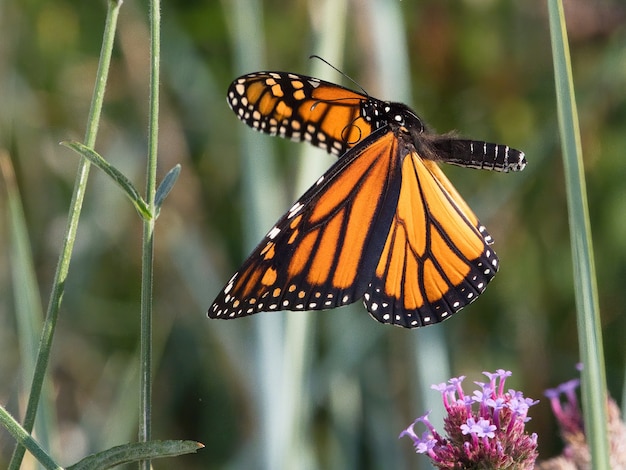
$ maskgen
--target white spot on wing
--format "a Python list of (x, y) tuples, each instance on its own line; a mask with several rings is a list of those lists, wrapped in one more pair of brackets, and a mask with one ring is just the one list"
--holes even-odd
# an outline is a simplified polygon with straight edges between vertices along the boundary
[(300, 211), (304, 206), (304, 205), (299, 202), (298, 202), (294, 204), (289, 211), (288, 218), (290, 219)]
[(267, 236), (268, 238), (273, 239), (282, 231), (279, 228), (275, 227), (273, 227), (269, 232)]

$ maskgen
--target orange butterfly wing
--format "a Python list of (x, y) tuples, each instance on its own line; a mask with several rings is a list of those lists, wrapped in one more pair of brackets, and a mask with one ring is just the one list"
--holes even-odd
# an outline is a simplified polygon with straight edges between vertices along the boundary
[(380, 136), (372, 135), (335, 163), (322, 178), (302, 196), (269, 232), (218, 296), (209, 311), (211, 318), (232, 318), (270, 310), (315, 310), (331, 308), (353, 302), (363, 296), (384, 246), (387, 230), (391, 223), (400, 192), (401, 178), (396, 160), (397, 141), (392, 131)]
[(290, 73), (268, 72), (258, 72), (240, 77), (231, 84), (227, 93), (228, 102), (236, 115), (253, 129), (272, 135), (277, 135), (297, 141), (305, 141), (336, 155), (340, 155), (359, 141), (365, 138), (374, 130), (373, 125), (365, 120), (361, 114), (361, 104), (370, 100), (367, 96), (337, 85), (315, 78)]
[(372, 316), (379, 321), (409, 328), (418, 327), (442, 321), (476, 299), (498, 270), (498, 258), (488, 245), (493, 242), (471, 210), (454, 189), (435, 162), (422, 160), (411, 143), (400, 144), (400, 151), (402, 155), (402, 187), (393, 220), (373, 278), (364, 296), (364, 304)]
[(482, 225), (472, 210), (453, 185), (441, 169), (437, 163), (427, 160), (423, 160), (424, 165), (441, 185), (444, 191), (454, 202), (458, 206), (460, 210), (470, 222), (481, 234), (487, 244), (491, 245), (494, 241), (487, 231), (484, 225)]
[(391, 129), (371, 135), (342, 158), (282, 217), (222, 291), (208, 312), (211, 318), (232, 318), (270, 310), (321, 310), (351, 303), (362, 297), (370, 314), (379, 321), (412, 328), (441, 321), (472, 301), (482, 292), (498, 270), (497, 257), (489, 248), (487, 238), (475, 227), (480, 225), (473, 213), (459, 206), (439, 178), (436, 164), (421, 159), (407, 136), (400, 131)]

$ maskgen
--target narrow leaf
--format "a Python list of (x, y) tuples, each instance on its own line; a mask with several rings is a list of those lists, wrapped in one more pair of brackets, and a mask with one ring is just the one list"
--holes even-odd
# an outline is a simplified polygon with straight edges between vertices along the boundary
[(127, 463), (145, 460), (167, 457), (172, 457), (196, 452), (205, 446), (198, 442), (190, 441), (164, 440), (166, 441), (154, 441), (133, 443), (117, 446), (87, 457), (72, 466), (67, 467), (67, 470), (103, 470)]
[(125, 176), (115, 167), (108, 162), (94, 150), (76, 141), (65, 141), (60, 143), (73, 150), (88, 160), (107, 174), (118, 184), (129, 198), (141, 216), (147, 220), (151, 219), (152, 215), (146, 203), (141, 196), (130, 180)]
[(156, 214), (157, 218), (161, 206), (163, 202), (167, 196), (170, 192), (179, 176), (181, 169), (181, 165), (177, 164), (166, 174), (161, 183), (157, 188), (155, 198)]
[[(6, 151), (0, 149), (0, 172), (5, 183), (8, 205), (8, 214), (7, 225), (10, 229), (11, 236), (7, 251), (9, 256), (14, 297), (17, 335), (23, 368), (23, 390), (27, 393), (31, 386), (30, 380), (34, 376), (37, 357), (39, 339), (44, 317), (39, 289), (37, 282), (32, 252), (28, 235), (28, 229), (21, 199), (10, 156)], [(47, 396), (40, 404), (38, 421), (35, 431), (39, 441), (43, 447), (48, 447), (49, 437), (54, 419), (54, 414)], [(46, 382), (45, 387), (50, 386)]]
[(607, 413), (606, 404), (607, 396), (604, 357), (596, 278), (583, 163), (581, 142), (563, 5), (560, 0), (549, 0), (548, 5), (554, 68), (558, 118), (561, 139), (567, 197), (573, 261), (577, 320), (581, 360), (584, 366), (581, 383), (585, 432), (591, 455), (591, 467), (595, 469), (609, 469), (609, 441), (607, 435)]

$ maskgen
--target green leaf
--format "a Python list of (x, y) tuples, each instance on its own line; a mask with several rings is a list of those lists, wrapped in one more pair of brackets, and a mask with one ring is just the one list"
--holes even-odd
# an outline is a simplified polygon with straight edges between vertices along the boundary
[(154, 218), (148, 206), (130, 180), (125, 176), (115, 167), (108, 162), (94, 150), (76, 141), (65, 141), (60, 143), (73, 150), (88, 160), (107, 174), (118, 184), (132, 202), (136, 209), (142, 217), (147, 220)]
[(581, 386), (585, 432), (591, 455), (591, 467), (595, 469), (610, 469), (609, 450), (609, 441), (607, 435), (607, 395), (602, 335), (594, 260), (582, 153), (582, 149), (564, 12), (562, 2), (558, 0), (548, 0), (550, 29), (555, 77), (558, 116), (563, 158), (571, 238), (578, 331), (581, 359), (584, 366)]
[(122, 464), (144, 460), (168, 457), (172, 457), (196, 452), (205, 446), (199, 442), (191, 441), (166, 440), (164, 441), (154, 441), (133, 443), (117, 446), (87, 457), (72, 466), (67, 467), (67, 470), (87, 470), (96, 469), (101, 470), (114, 467)]
[(156, 214), (157, 218), (161, 206), (164, 200), (170, 192), (179, 176), (181, 169), (181, 165), (177, 164), (166, 174), (161, 183), (156, 190), (155, 201)]
[[(10, 229), (11, 236), (7, 252), (9, 256), (13, 290), (14, 295), (17, 336), (23, 368), (23, 391), (29, 391), (31, 385), (30, 380), (34, 376), (41, 330), (44, 316), (39, 289), (36, 277), (32, 251), (28, 234), (28, 229), (21, 198), (10, 156), (6, 151), (0, 149), (0, 171), (6, 190), (8, 206), (8, 214), (7, 225)], [(52, 431), (54, 412), (47, 396), (39, 405), (39, 416), (35, 432), (39, 441), (44, 448), (48, 448), (49, 436)], [(45, 383), (46, 388), (50, 383)]]

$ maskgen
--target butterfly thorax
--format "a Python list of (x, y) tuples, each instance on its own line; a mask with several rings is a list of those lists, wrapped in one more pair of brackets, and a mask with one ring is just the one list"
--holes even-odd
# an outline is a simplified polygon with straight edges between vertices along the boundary
[(424, 124), (414, 111), (404, 104), (395, 102), (388, 102), (369, 98), (361, 103), (361, 115), (372, 127), (375, 130), (388, 125), (397, 125), (411, 130), (411, 131), (420, 133), (425, 130)]

